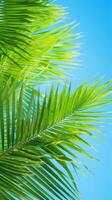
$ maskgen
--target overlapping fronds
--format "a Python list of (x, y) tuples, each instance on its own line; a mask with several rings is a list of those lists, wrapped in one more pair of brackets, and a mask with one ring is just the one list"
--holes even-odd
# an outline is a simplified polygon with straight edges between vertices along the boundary
[[(11, 77), (18, 79), (19, 81), (24, 79), (26, 82), (34, 85), (34, 81), (36, 80), (36, 84), (47, 80), (52, 79), (57, 76), (63, 77), (64, 75), (63, 67), (65, 68), (70, 66), (71, 63), (73, 66), (73, 58), (78, 55), (77, 51), (72, 50), (77, 46), (75, 40), (78, 35), (72, 34), (70, 32), (74, 25), (72, 24), (65, 26), (61, 25), (57, 26), (55, 24), (60, 22), (60, 17), (62, 21), (63, 15), (61, 9), (47, 1), (41, 0), (29, 0), (25, 1), (15, 0), (2, 0), (0, 3), (0, 76), (4, 77), (4, 79)], [(50, 26), (53, 25), (53, 27)]]
[[(71, 33), (71, 30), (75, 27), (73, 24), (63, 25), (58, 24), (63, 20), (64, 14), (63, 10), (58, 7), (49, 0), (0, 0), (0, 199), (5, 200), (9, 199), (16, 200), (32, 200), (36, 199), (45, 200), (51, 200), (55, 199), (64, 200), (78, 200), (79, 194), (76, 181), (73, 173), (78, 169), (80, 162), (78, 156), (78, 152), (85, 156), (92, 158), (84, 148), (82, 144), (92, 147), (83, 137), (84, 135), (91, 136), (96, 132), (99, 131), (98, 124), (103, 116), (103, 113), (98, 108), (106, 104), (110, 103), (112, 99), (108, 96), (112, 90), (111, 83), (108, 82), (103, 85), (98, 85), (98, 82), (90, 87), (85, 83), (73, 91), (71, 91), (71, 86), (67, 87), (66, 84), (61, 91), (58, 85), (56, 89), (52, 86), (50, 93), (46, 94), (42, 97), (40, 91), (33, 89), (36, 85), (50, 79), (51, 80), (55, 77), (64, 77), (65, 73), (64, 68), (74, 66), (74, 57), (78, 56), (76, 39), (80, 35)], [(72, 174), (71, 170), (71, 166), (73, 170)]]
[[(45, 199), (59, 199), (74, 200), (78, 198), (78, 192), (74, 176), (69, 168), (71, 164), (76, 171), (78, 167), (77, 163), (78, 161), (77, 152), (89, 157), (93, 158), (82, 148), (81, 144), (88, 145), (91, 149), (91, 146), (81, 136), (86, 135), (90, 136), (99, 129), (95, 126), (95, 122), (99, 123), (103, 114), (97, 109), (100, 107), (111, 102), (112, 100), (109, 96), (112, 90), (111, 83), (106, 83), (103, 85), (98, 86), (98, 82), (91, 86), (84, 84), (79, 87), (72, 92), (71, 93), (70, 85), (67, 90), (66, 86), (60, 91), (59, 86), (55, 90), (52, 86), (49, 96), (46, 94), (43, 100), (40, 98), (40, 94), (33, 90), (32, 91), (30, 97), (26, 96), (26, 100), (30, 103), (26, 104), (23, 100), (24, 92), (24, 85), (22, 86), (18, 99), (14, 87), (12, 89), (12, 95), (3, 102), (0, 98), (0, 148), (0, 197), (3, 199)], [(7, 96), (5, 94), (0, 96)]]
[(48, 1), (40, 0), (41, 1), (35, 0), (28, 0), (24, 1), (18, 0), (1, 0), (0, 3), (0, 54), (7, 54), (7, 57), (9, 52), (6, 51), (8, 51), (13, 52), (19, 54), (18, 50), (20, 50), (21, 54), (21, 56), (24, 52), (24, 46), (27, 48), (28, 45), (30, 45), (31, 39), (30, 37), (32, 32), (42, 30), (48, 27), (57, 21), (57, 19), (59, 16), (61, 12), (56, 6), (49, 4), (48, 5)]
[(19, 80), (19, 81), (23, 80), (25, 81), (27, 85), (30, 81), (30, 86), (36, 84), (42, 83), (46, 81), (51, 80), (58, 76), (62, 78), (64, 75), (66, 71), (66, 69), (64, 73), (64, 69), (75, 66), (74, 65), (74, 57), (78, 55), (78, 53), (73, 50), (76, 43), (75, 39), (76, 39), (75, 35), (70, 33), (71, 25), (67, 25), (69, 26), (62, 26), (58, 28), (44, 32), (40, 34), (36, 34), (32, 36), (33, 40), (30, 48), (30, 52), (32, 52), (32, 56), (27, 60), (21, 59), (20, 61), (20, 58), (16, 56), (16, 60), (21, 66), (21, 68), (18, 66), (15, 67), (15, 64), (11, 62), (4, 62), (1, 69), (2, 75), (3, 76), (4, 74), (5, 79), (11, 76), (15, 79)]

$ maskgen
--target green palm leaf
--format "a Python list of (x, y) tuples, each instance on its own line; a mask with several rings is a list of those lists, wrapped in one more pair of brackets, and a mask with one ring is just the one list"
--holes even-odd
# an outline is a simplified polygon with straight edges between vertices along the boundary
[[(45, 97), (42, 99), (39, 92), (37, 93), (34, 89), (31, 93), (30, 97), (26, 97), (29, 103), (25, 104), (24, 97), (24, 85), (22, 86), (18, 96), (13, 85), (11, 94), (7, 100), (3, 101), (0, 99), (0, 144), (0, 194), (2, 199), (53, 199), (78, 199), (78, 191), (75, 178), (71, 171), (71, 167), (76, 170), (78, 169), (78, 164), (80, 160), (78, 157), (78, 152), (92, 159), (94, 158), (83, 149), (81, 144), (85, 144), (91, 148), (93, 147), (85, 141), (83, 137), (85, 135), (90, 136), (99, 131), (98, 127), (94, 124), (102, 122), (103, 113), (98, 110), (99, 107), (111, 102), (112, 99), (109, 96), (112, 90), (111, 82), (106, 83), (103, 85), (98, 86), (98, 82), (91, 86), (87, 86), (87, 84), (83, 84), (72, 92), (71, 93), (70, 85), (67, 90), (66, 86), (61, 90), (57, 87), (56, 91), (53, 86), (48, 97), (45, 93)], [(4, 93), (2, 97), (4, 97), (8, 94)]]
[(63, 78), (66, 74), (65, 68), (74, 67), (74, 60), (78, 55), (77, 47), (78, 47), (76, 40), (80, 34), (73, 34), (71, 31), (76, 25), (71, 24), (67, 25), (59, 25), (63, 19), (65, 14), (63, 9), (58, 7), (49, 0), (1, 0), (0, 3), (0, 199), (7, 200), (7, 199), (18, 200), (28, 199), (30, 200), (39, 199), (43, 200), (47, 199), (74, 200), (80, 199), (75, 174), (80, 168), (80, 164), (86, 167), (79, 157), (79, 154), (86, 156), (91, 159), (95, 159), (84, 149), (84, 145), (93, 148), (86, 140), (84, 136), (94, 136), (95, 133), (100, 132), (99, 125), (105, 116), (105, 112), (100, 111), (100, 107), (105, 105), (111, 102), (110, 94), (112, 90), (111, 81), (101, 85), (97, 82), (91, 86), (84, 84), (72, 91), (70, 84), (68, 88), (66, 85), (61, 89), (58, 85), (56, 89), (52, 86), (49, 94), (42, 95), (40, 91), (33, 89), (38, 84), (42, 83), (47, 80), (51, 80), (57, 77)]
[(60, 66), (64, 68), (68, 67), (73, 64), (74, 58), (78, 55), (77, 51), (72, 50), (78, 46), (75, 41), (78, 35), (72, 34), (71, 29), (73, 28), (73, 24), (67, 25), (66, 26), (60, 25), (56, 25), (64, 15), (62, 10), (55, 5), (48, 2), (50, 1), (36, 0), (29, 0), (25, 1), (15, 0), (4, 0), (0, 2), (0, 63), (0, 76), (4, 77), (5, 80), (10, 77), (17, 80), (22, 81), (23, 80), (31, 85), (37, 85), (37, 83), (41, 83), (46, 80), (52, 79), (58, 76), (63, 77), (64, 72)]
[[(8, 56), (9, 55), (7, 51), (15, 52), (15, 53), (19, 54), (18, 49), (22, 54), (24, 51), (24, 46), (25, 44), (26, 48), (30, 45), (31, 40), (30, 35), (33, 32), (38, 30), (39, 31), (49, 26), (56, 21), (56, 19), (59, 15), (61, 11), (55, 6), (50, 5), (49, 6), (48, 1), (42, 1), (44, 0), (38, 1), (39, 0), (34, 1), (30, 0), (29, 1), (11, 0), (4, 0), (0, 1), (0, 49), (0, 53)], [(44, 22), (43, 24), (42, 22), (42, 17)]]

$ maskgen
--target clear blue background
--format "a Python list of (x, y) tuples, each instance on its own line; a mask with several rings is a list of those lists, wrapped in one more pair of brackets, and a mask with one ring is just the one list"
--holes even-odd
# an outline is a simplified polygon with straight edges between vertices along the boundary
[[(111, 22), (112, 18), (112, 0), (57, 0), (57, 4), (67, 7), (69, 11), (68, 18), (65, 22), (75, 21), (81, 23), (77, 30), (83, 32), (83, 37), (80, 41), (82, 42), (81, 53), (81, 58), (82, 62), (80, 70), (77, 70), (72, 73), (74, 73), (73, 77), (74, 81), (80, 83), (83, 81), (93, 82), (99, 78), (104, 77), (104, 81), (109, 80), (107, 79), (112, 79), (112, 26)], [(87, 171), (85, 176), (80, 175), (78, 179), (81, 195), (81, 200), (112, 200), (112, 130), (111, 126), (106, 125), (103, 129), (107, 134), (101, 136), (106, 142), (96, 141), (91, 141), (95, 146), (97, 150), (96, 154), (98, 159), (100, 159), (100, 162), (87, 161), (87, 159), (84, 160), (89, 166), (92, 170), (94, 175), (88, 172)]]

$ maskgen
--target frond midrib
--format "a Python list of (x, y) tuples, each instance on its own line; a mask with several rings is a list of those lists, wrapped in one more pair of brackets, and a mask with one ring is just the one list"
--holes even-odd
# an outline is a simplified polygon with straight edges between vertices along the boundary
[(55, 123), (49, 126), (45, 129), (41, 130), (38, 134), (33, 135), (32, 137), (28, 138), (24, 141), (20, 141), (20, 142), (16, 144), (12, 147), (7, 150), (0, 155), (0, 159), (1, 158), (9, 154), (10, 153), (11, 153), (17, 149), (21, 148), (22, 146), (32, 141), (33, 140), (34, 140), (38, 137), (43, 133), (53, 128), (54, 127), (59, 125), (60, 124), (64, 123), (65, 121), (66, 120), (71, 117), (79, 110), (81, 109), (78, 109), (70, 113), (60, 120), (59, 120)]

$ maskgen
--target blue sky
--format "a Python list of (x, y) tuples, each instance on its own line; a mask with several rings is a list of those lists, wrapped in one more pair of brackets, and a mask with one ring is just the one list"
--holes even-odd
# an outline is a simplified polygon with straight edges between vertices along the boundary
[[(104, 81), (109, 80), (107, 79), (112, 79), (112, 62), (111, 60), (112, 56), (111, 51), (112, 53), (112, 44), (111, 46), (112, 41), (111, 37), (112, 33), (112, 26), (111, 22), (112, 16), (112, 5), (111, 0), (69, 0), (70, 1), (64, 0), (57, 0), (58, 4), (63, 6), (68, 7), (69, 13), (66, 23), (68, 22), (75, 21), (81, 25), (75, 30), (83, 32), (83, 36), (80, 40), (82, 44), (81, 51), (81, 60), (83, 61), (80, 70), (73, 71), (73, 78), (74, 82), (80, 83), (84, 81), (92, 82), (102, 77)], [(87, 171), (85, 176), (79, 175), (79, 181), (81, 196), (81, 200), (112, 200), (112, 129), (110, 125), (106, 125), (102, 129), (107, 134), (100, 137), (106, 142), (96, 141), (91, 141), (95, 146), (97, 150), (96, 155), (100, 162), (87, 161), (87, 159), (84, 160), (92, 170), (94, 175), (88, 172)]]

